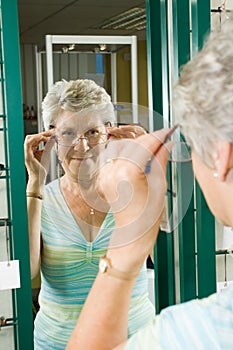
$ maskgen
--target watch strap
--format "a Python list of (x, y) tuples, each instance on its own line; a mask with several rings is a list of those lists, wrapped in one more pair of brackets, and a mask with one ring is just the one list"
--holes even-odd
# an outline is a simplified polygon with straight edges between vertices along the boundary
[(125, 271), (119, 270), (113, 267), (110, 259), (105, 255), (100, 258), (100, 259), (104, 259), (107, 265), (105, 270), (100, 272), (105, 273), (106, 273), (111, 276), (119, 279), (128, 281), (132, 280), (137, 277), (138, 273), (138, 270), (137, 272), (129, 271)]

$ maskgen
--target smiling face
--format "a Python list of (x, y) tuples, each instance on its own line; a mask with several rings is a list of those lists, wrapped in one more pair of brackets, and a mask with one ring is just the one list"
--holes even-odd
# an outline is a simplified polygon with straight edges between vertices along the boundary
[[(58, 120), (56, 127), (56, 133), (57, 151), (58, 157), (66, 174), (70, 174), (73, 177), (77, 178), (77, 180), (87, 179), (92, 177), (96, 171), (96, 161), (101, 148), (101, 144), (104, 144), (107, 140), (106, 127), (101, 122), (97, 122), (93, 119), (91, 122), (85, 123), (85, 120), (79, 120), (77, 115), (69, 111), (65, 111)], [(84, 126), (88, 123), (88, 127)]]

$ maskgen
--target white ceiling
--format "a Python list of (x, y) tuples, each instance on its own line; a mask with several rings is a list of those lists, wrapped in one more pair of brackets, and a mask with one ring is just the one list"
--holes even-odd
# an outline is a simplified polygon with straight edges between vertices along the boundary
[[(45, 34), (70, 35), (137, 35), (138, 40), (146, 40), (146, 30), (139, 31), (133, 30), (118, 30), (96, 29), (99, 25), (110, 18), (134, 7), (145, 8), (146, 0), (18, 0), (19, 22), (20, 42), (23, 44), (36, 44), (38, 48), (43, 50), (45, 46)], [(225, 8), (228, 12), (233, 10), (233, 0), (211, 0), (211, 9), (217, 9), (219, 6)], [(226, 17), (224, 13), (211, 13), (212, 21), (218, 23), (220, 16), (222, 20)]]
[(70, 35), (137, 35), (139, 40), (145, 38), (145, 30), (138, 31), (116, 30), (112, 30), (94, 29), (104, 21), (129, 9), (136, 7), (145, 8), (145, 0), (59, 0), (18, 0), (19, 24), (20, 40), (21, 44), (35, 44), (40, 48), (44, 48), (45, 38), (45, 34)]

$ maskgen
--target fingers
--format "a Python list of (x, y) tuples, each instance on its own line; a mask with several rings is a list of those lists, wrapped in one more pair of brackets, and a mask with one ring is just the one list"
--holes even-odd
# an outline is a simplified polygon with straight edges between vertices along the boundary
[(47, 142), (51, 135), (52, 134), (44, 135), (44, 133), (40, 133), (42, 134), (28, 135), (26, 137), (24, 143), (25, 148), (27, 149), (31, 148), (35, 150), (36, 150), (40, 143), (45, 142)]
[(43, 154), (43, 150), (36, 150), (34, 153), (35, 158), (40, 162), (41, 162), (42, 154)]
[[(101, 193), (107, 202), (111, 205), (114, 215), (117, 229), (115, 230), (115, 234), (111, 236), (110, 247), (117, 247), (131, 243), (141, 238), (154, 227), (159, 224), (164, 207), (167, 184), (166, 177), (166, 169), (171, 143), (166, 143), (170, 129), (163, 129), (150, 134), (143, 135), (134, 140), (130, 140), (124, 139), (120, 141), (110, 142), (104, 152), (102, 166), (99, 173), (97, 190)], [(150, 159), (150, 170), (145, 173), (146, 164)]]
[(26, 137), (24, 143), (25, 160), (28, 168), (32, 167), (32, 163), (36, 161), (40, 162), (43, 154), (43, 149), (39, 149), (39, 146), (41, 143), (48, 144), (51, 137), (54, 133), (53, 130), (49, 130), (38, 134), (28, 135)]
[(165, 169), (167, 163), (169, 152), (169, 147), (167, 145), (163, 145), (163, 143), (170, 129), (164, 129), (155, 132), (151, 134), (146, 134), (139, 137), (134, 140), (125, 138), (120, 141), (113, 141), (107, 144), (105, 152), (101, 153), (99, 159), (100, 161), (98, 166), (103, 167), (107, 160), (112, 159), (123, 159), (127, 160), (136, 164), (140, 167), (142, 171), (146, 171), (147, 174), (151, 170), (147, 166), (149, 161), (156, 155), (156, 160), (160, 162), (163, 169)]
[(119, 127), (115, 127), (107, 128), (107, 131), (110, 139), (115, 139), (130, 138), (134, 139), (142, 135), (147, 133), (145, 129), (142, 126), (138, 125), (134, 125), (128, 124), (130, 125), (120, 125)]
[[(152, 156), (156, 156), (157, 161), (159, 161), (163, 168), (164, 169), (165, 169), (167, 164), (169, 153), (172, 147), (172, 143), (170, 142), (164, 144), (170, 131), (170, 129), (162, 129), (149, 134), (143, 135), (138, 138), (134, 141), (139, 147), (134, 146), (134, 155), (136, 151), (139, 152), (136, 156), (142, 160), (142, 159), (146, 160), (145, 166), (147, 166), (149, 160), (150, 162), (155, 158)], [(145, 158), (147, 154), (148, 159), (145, 159)], [(149, 172), (149, 169), (147, 169), (147, 172)], [(149, 158), (148, 154), (150, 154)]]
[(51, 151), (55, 143), (55, 139), (50, 137), (48, 141), (45, 146), (41, 160), (41, 164), (46, 170), (48, 173), (50, 163), (50, 159)]
[(25, 150), (27, 150), (31, 149), (35, 151), (36, 151), (40, 143), (45, 142), (45, 143), (49, 141), (50, 137), (55, 133), (51, 130), (49, 131), (43, 132), (38, 134), (28, 135), (26, 137), (24, 143)]
[(138, 143), (139, 144), (141, 144), (148, 149), (151, 153), (155, 154), (160, 146), (161, 145), (162, 145), (166, 138), (167, 134), (169, 134), (170, 129), (166, 128), (163, 129), (159, 130), (158, 130), (152, 133), (146, 134), (141, 136), (134, 141)]

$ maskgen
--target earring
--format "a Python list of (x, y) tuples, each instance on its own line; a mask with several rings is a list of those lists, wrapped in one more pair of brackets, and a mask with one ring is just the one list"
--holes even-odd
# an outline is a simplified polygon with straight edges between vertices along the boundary
[(219, 176), (220, 175), (216, 172), (214, 172), (213, 175), (214, 178), (218, 178)]

